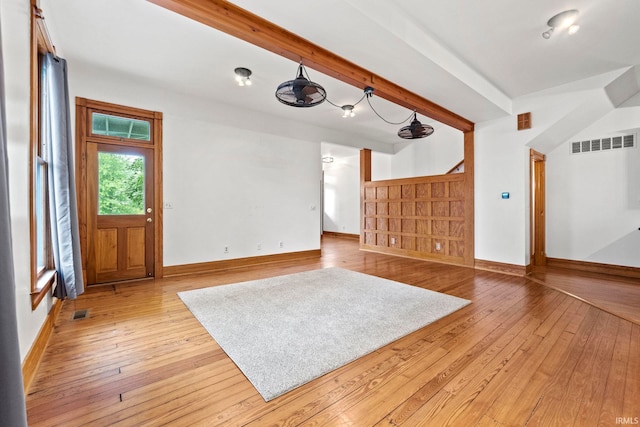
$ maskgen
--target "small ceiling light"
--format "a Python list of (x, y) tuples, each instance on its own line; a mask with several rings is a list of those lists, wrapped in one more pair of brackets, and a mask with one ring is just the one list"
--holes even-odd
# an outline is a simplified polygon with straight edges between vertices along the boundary
[(278, 86), (275, 93), (276, 98), (282, 103), (294, 107), (312, 107), (321, 104), (326, 98), (326, 91), (322, 86), (309, 80), (308, 75), (305, 78), (306, 70), (301, 62), (298, 69), (298, 75), (294, 80), (286, 81)]
[(417, 139), (426, 137), (434, 133), (434, 129), (431, 125), (424, 125), (419, 121), (417, 119), (417, 113), (414, 112), (413, 120), (411, 121), (410, 125), (401, 128), (398, 132), (398, 137), (405, 139)]
[(549, 39), (553, 33), (555, 29), (563, 30), (564, 29), (568, 29), (568, 33), (572, 35), (576, 33), (580, 29), (579, 25), (575, 24), (579, 11), (576, 9), (571, 9), (559, 13), (555, 15), (548, 20), (547, 24), (550, 28), (546, 31), (542, 33), (543, 38)]
[(239, 67), (234, 69), (234, 71), (236, 75), (235, 79), (237, 82), (239, 86), (250, 86), (252, 83), (250, 77), (252, 73), (249, 69), (243, 67)]
[(351, 117), (355, 117), (354, 106), (352, 105), (346, 104), (348, 105), (344, 105), (340, 108), (343, 110), (343, 114), (342, 117), (344, 118)]
[(334, 158), (331, 156), (323, 156), (322, 158), (322, 162), (325, 163), (332, 163), (334, 162)]

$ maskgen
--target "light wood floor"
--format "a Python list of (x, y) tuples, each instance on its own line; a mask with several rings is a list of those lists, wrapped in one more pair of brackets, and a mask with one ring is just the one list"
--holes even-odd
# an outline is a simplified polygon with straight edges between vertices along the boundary
[[(356, 241), (337, 238), (324, 238), (322, 258), (209, 274), (92, 288), (74, 302), (66, 302), (27, 399), (29, 426), (156, 426), (241, 425), (372, 426), (376, 425), (431, 426), (616, 426), (640, 416), (640, 326), (540, 283), (545, 280), (582, 281), (588, 288), (591, 278), (558, 272), (534, 280), (358, 251)], [(178, 291), (267, 277), (330, 266), (337, 266), (415, 285), (472, 300), (472, 304), (393, 343), (267, 403), (177, 298)], [(71, 321), (74, 310), (89, 309), (88, 319)]]

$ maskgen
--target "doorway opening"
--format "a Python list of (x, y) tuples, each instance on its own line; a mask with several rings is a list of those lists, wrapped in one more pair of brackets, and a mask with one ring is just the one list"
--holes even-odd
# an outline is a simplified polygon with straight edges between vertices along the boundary
[(530, 152), (530, 181), (531, 189), (530, 214), (531, 234), (530, 238), (531, 244), (531, 254), (530, 265), (534, 267), (546, 265), (546, 255), (545, 200), (546, 195), (545, 182), (545, 155), (531, 149)]

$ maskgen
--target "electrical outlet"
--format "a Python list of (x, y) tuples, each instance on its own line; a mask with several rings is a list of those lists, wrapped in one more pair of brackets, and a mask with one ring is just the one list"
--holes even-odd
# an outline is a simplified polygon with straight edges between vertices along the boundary
[(279, 242), (279, 247), (282, 248), (284, 247), (284, 242), (282, 241)]
[(261, 243), (258, 243), (257, 246), (257, 250), (260, 251), (262, 246)]
[(435, 247), (436, 251), (440, 251), (441, 249), (441, 244), (440, 242), (436, 242)]
[(395, 245), (396, 241), (396, 238), (395, 237), (391, 237), (390, 240), (391, 245)]
[(224, 246), (224, 252), (225, 254), (229, 253), (229, 248), (228, 246)]
[(168, 201), (164, 201), (164, 205), (163, 203), (164, 209), (173, 209), (173, 205), (172, 202)]

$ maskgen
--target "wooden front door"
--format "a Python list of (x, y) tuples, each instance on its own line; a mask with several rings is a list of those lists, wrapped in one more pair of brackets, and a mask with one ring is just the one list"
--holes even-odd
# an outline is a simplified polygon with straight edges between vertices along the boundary
[(152, 277), (154, 269), (154, 242), (153, 211), (154, 207), (153, 174), (153, 151), (148, 148), (133, 147), (89, 142), (87, 146), (87, 210), (88, 258), (87, 281), (91, 284)]
[(84, 275), (88, 285), (146, 278), (161, 278), (163, 274), (162, 259), (162, 113), (80, 98), (76, 98), (76, 167), (79, 223)]

